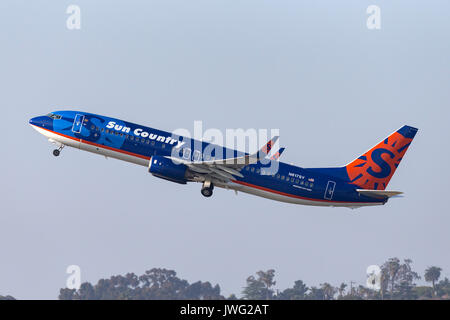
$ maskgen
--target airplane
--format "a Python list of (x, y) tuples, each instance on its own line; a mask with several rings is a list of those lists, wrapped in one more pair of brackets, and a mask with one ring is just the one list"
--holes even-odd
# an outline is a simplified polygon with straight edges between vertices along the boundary
[[(229, 189), (283, 202), (304, 205), (357, 208), (368, 206), (383, 205), (392, 197), (397, 197), (403, 192), (386, 190), (386, 187), (419, 129), (405, 125), (345, 166), (322, 168), (304, 168), (281, 162), (279, 157), (285, 148), (279, 149), (274, 155), (270, 155), (278, 137), (274, 137), (255, 154), (251, 154), (192, 139), (118, 119), (80, 111), (55, 111), (43, 116), (38, 116), (29, 120), (29, 124), (57, 147), (53, 152), (53, 156), (59, 156), (62, 149), (67, 146), (144, 166), (155, 177), (182, 184), (189, 182), (198, 182), (202, 184), (201, 194), (206, 197), (212, 197), (214, 187)], [(273, 161), (278, 161), (276, 166), (271, 166)], [(271, 167), (276, 167), (278, 171), (271, 171)]]

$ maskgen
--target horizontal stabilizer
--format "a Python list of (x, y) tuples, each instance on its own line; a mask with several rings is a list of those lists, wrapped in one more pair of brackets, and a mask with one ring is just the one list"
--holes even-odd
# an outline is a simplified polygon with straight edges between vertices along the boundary
[(398, 191), (378, 190), (377, 190), (357, 189), (356, 191), (361, 194), (367, 196), (377, 198), (383, 198), (388, 197), (388, 198), (392, 197), (397, 196), (403, 193), (403, 192)]

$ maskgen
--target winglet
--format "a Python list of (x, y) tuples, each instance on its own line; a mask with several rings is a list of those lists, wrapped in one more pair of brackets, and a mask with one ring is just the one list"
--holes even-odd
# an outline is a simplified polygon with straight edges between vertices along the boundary
[(276, 142), (279, 138), (279, 136), (275, 136), (269, 141), (259, 150), (258, 154), (259, 158), (263, 158), (269, 154), (272, 148), (275, 144)]

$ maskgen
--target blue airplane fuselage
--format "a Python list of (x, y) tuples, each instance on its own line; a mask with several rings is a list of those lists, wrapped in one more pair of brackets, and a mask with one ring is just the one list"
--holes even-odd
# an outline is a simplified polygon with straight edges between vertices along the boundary
[[(113, 118), (79, 111), (56, 111), (48, 115), (32, 118), (29, 123), (52, 142), (60, 146), (68, 146), (149, 167), (154, 159), (170, 158), (175, 150), (180, 153), (180, 157), (185, 161), (212, 160), (202, 158), (203, 152), (211, 145), (206, 142), (197, 141), (152, 128)], [(281, 162), (278, 163), (278, 171), (270, 174), (263, 174), (268, 165), (259, 162), (250, 164), (239, 169), (241, 175), (215, 182), (216, 186), (248, 193), (279, 201), (307, 205), (356, 207), (385, 204), (389, 198), (385, 196), (367, 196), (358, 192), (362, 185), (352, 182), (351, 175), (355, 172), (345, 167), (335, 168), (304, 168)], [(378, 160), (376, 172), (382, 175), (388, 161), (385, 156), (377, 158), (373, 155), (373, 162)], [(184, 183), (192, 181), (203, 182), (195, 175), (186, 174), (185, 178), (175, 178), (168, 176), (168, 180)], [(235, 150), (219, 147), (227, 158), (246, 155), (246, 153)], [(364, 165), (355, 165), (355, 169)], [(411, 135), (403, 132), (403, 136)], [(376, 167), (372, 164), (371, 171)], [(178, 170), (175, 166), (173, 170)]]

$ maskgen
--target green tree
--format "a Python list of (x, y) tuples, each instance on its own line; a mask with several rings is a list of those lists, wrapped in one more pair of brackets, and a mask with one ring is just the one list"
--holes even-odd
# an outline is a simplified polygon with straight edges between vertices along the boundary
[(324, 299), (327, 300), (333, 300), (335, 295), (337, 291), (337, 289), (330, 284), (326, 282), (322, 284), (321, 283), (321, 288), (323, 291)]
[(385, 294), (389, 289), (389, 299), (411, 299), (415, 297), (414, 289), (415, 285), (414, 281), (420, 279), (420, 276), (411, 269), (412, 259), (405, 259), (402, 264), (398, 258), (391, 258), (381, 266), (382, 273), (381, 276), (381, 296), (384, 300)]
[(347, 286), (347, 284), (343, 283), (342, 282), (338, 289), (338, 299), (342, 299), (345, 295), (345, 291)]
[(274, 295), (274, 291), (272, 288), (276, 283), (274, 280), (275, 274), (275, 270), (271, 269), (265, 272), (263, 271), (257, 271), (257, 279), (253, 276), (249, 276), (246, 281), (247, 283), (242, 292), (245, 299), (254, 300), (267, 300), (272, 299)]
[(76, 290), (74, 289), (62, 288), (64, 289), (60, 289), (59, 299), (62, 300), (74, 300), (74, 298), (76, 294)]
[(249, 276), (246, 280), (246, 284), (248, 284), (244, 288), (242, 292), (243, 296), (244, 299), (251, 300), (264, 300), (266, 297), (265, 289), (265, 285), (260, 281), (259, 281), (253, 276)]
[(309, 289), (308, 288), (303, 282), (302, 280), (297, 280), (292, 288), (288, 288), (283, 291), (279, 294), (278, 299), (283, 300), (302, 300), (306, 299), (307, 293)]
[(275, 270), (274, 269), (270, 269), (266, 272), (262, 271), (257, 272), (260, 281), (265, 284), (266, 300), (272, 299), (274, 291), (271, 289), (276, 283), (276, 281), (274, 281), (275, 274)]
[(415, 280), (419, 280), (420, 276), (415, 272), (413, 271), (411, 266), (413, 261), (410, 259), (404, 259), (404, 261), (400, 268), (399, 275), (398, 298), (399, 299), (416, 299), (415, 293), (413, 289), (414, 289), (415, 285)]
[(439, 296), (446, 296), (447, 300), (449, 298), (450, 294), (450, 280), (446, 277), (445, 279), (440, 281), (436, 286), (437, 290)]
[(381, 268), (382, 270), (382, 279), (381, 283), (383, 291), (387, 290), (389, 285), (390, 285), (390, 298), (393, 299), (394, 295), (395, 284), (396, 282), (398, 273), (400, 269), (400, 260), (397, 258), (391, 258), (386, 262), (385, 262)]
[(325, 300), (325, 294), (322, 288), (319, 288), (312, 286), (307, 296), (307, 300)]
[(437, 293), (436, 288), (436, 283), (439, 279), (441, 274), (442, 269), (438, 267), (434, 266), (428, 267), (425, 271), (424, 277), (427, 282), (432, 282), (433, 292), (433, 293), (436, 297)]

